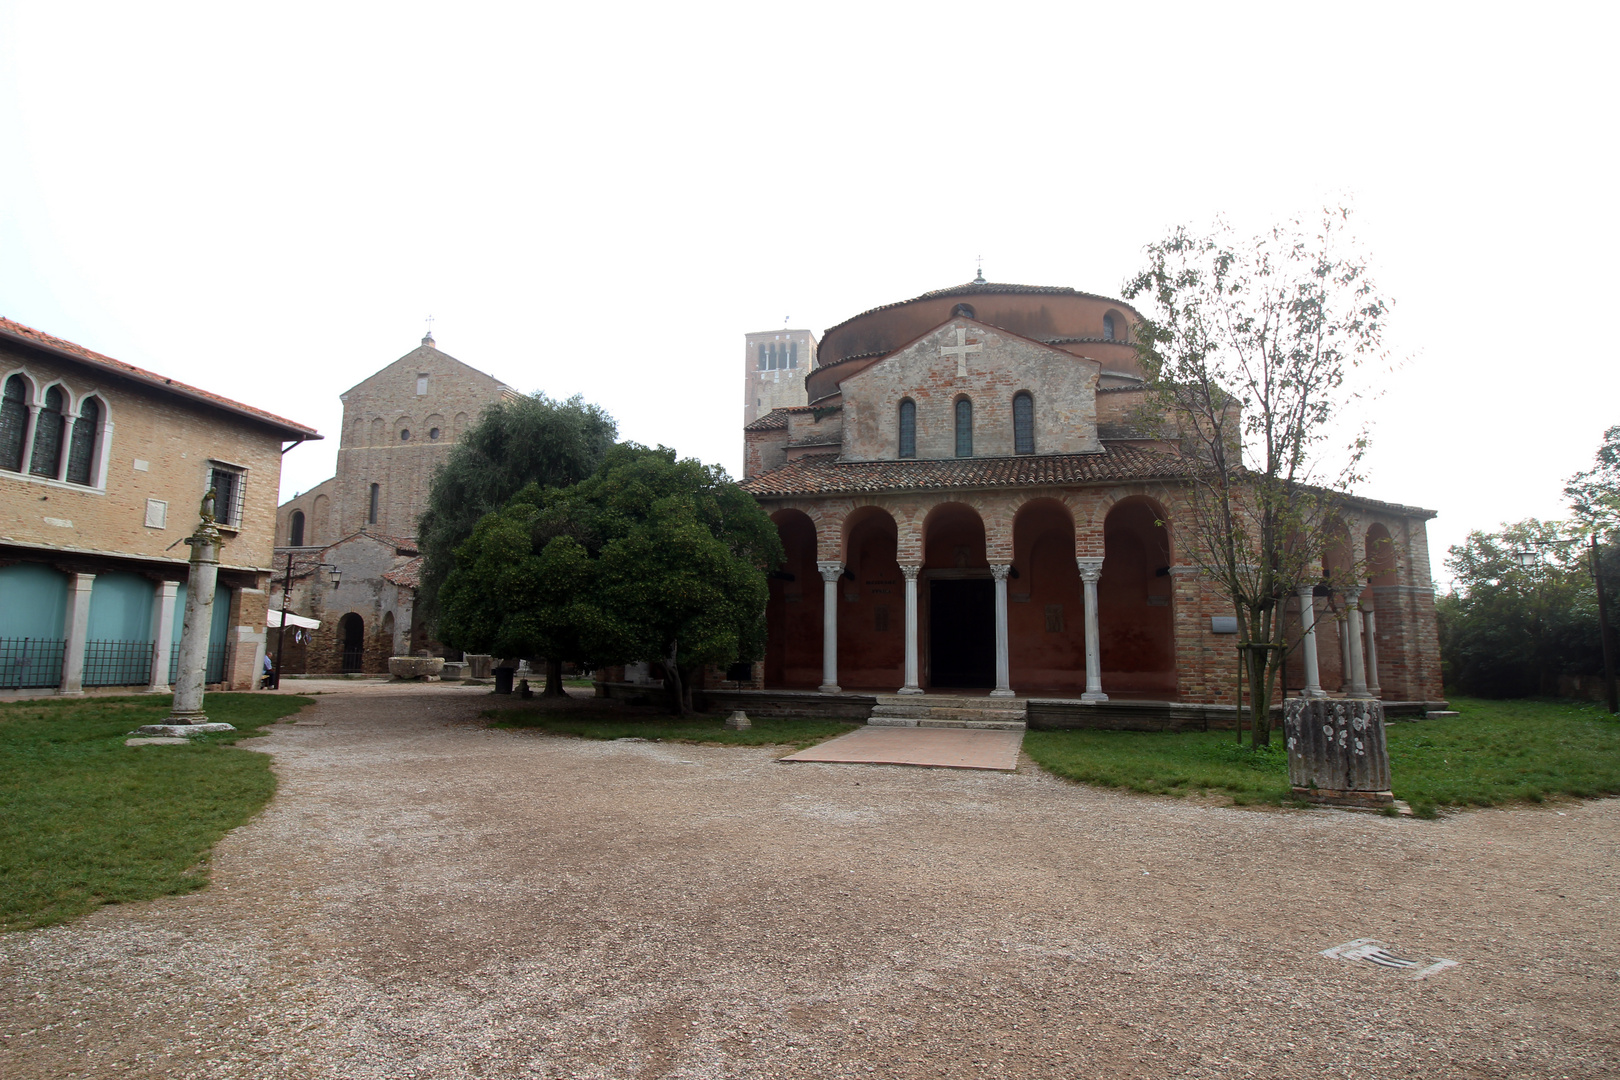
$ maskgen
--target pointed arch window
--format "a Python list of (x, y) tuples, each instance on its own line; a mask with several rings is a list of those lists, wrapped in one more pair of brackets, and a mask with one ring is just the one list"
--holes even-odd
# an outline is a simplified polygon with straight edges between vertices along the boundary
[(910, 399), (903, 399), (899, 406), (899, 423), (898, 454), (899, 458), (916, 458), (916, 404)]
[(65, 396), (60, 386), (52, 386), (47, 391), (43, 407), (38, 415), (30, 462), (29, 472), (34, 475), (55, 479), (60, 475), (62, 446), (65, 422), (63, 411)]
[(955, 402), (955, 456), (962, 458), (973, 456), (973, 410), (970, 398), (962, 397)]
[(82, 401), (78, 416), (73, 422), (66, 477), (67, 482), (84, 485), (93, 485), (96, 479), (97, 448), (102, 420), (102, 405), (96, 397), (90, 397)]
[(24, 452), (28, 420), (27, 387), (22, 375), (12, 375), (6, 381), (0, 395), (0, 469), (19, 473), (23, 471)]
[(1016, 454), (1031, 454), (1035, 453), (1033, 397), (1029, 392), (1019, 392), (1013, 400), (1014, 449)]

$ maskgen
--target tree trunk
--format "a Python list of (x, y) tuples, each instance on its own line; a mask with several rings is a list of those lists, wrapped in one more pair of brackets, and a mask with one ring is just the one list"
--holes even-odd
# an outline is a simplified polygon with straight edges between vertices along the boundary
[(677, 642), (672, 641), (669, 646), (669, 650), (665, 663), (666, 675), (671, 687), (675, 714), (682, 717), (689, 715), (690, 711), (688, 696), (677, 660)]
[(1269, 745), (1271, 728), (1270, 699), (1271, 695), (1270, 662), (1272, 650), (1268, 644), (1253, 643), (1246, 651), (1247, 673), (1250, 685), (1250, 698), (1252, 706), (1251, 745), (1257, 747)]
[(550, 697), (561, 697), (566, 696), (563, 684), (561, 659), (546, 659), (546, 681), (543, 695)]

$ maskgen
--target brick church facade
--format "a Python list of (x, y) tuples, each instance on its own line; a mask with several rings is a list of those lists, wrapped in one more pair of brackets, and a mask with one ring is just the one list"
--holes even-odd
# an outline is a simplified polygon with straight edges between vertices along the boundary
[[(1002, 285), (979, 280), (866, 312), (824, 332), (802, 404), (777, 408), (746, 425), (744, 484), (777, 523), (788, 561), (771, 581), (763, 688), (917, 693), (941, 690), (1102, 701), (1114, 698), (1210, 703), (1234, 701), (1236, 653), (1230, 606), (1180, 551), (1179, 526), (1186, 517), (1186, 469), (1176, 450), (1133, 425), (1146, 385), (1129, 335), (1138, 313), (1120, 301), (1067, 288)], [(1283, 676), (1289, 693), (1314, 682), (1329, 692), (1369, 693), (1392, 701), (1430, 701), (1442, 696), (1426, 528), (1431, 511), (1346, 496), (1338, 509), (1355, 555), (1373, 554), (1366, 587), (1352, 596), (1306, 590), (1289, 602), (1290, 619), (1312, 623), (1317, 678), (1296, 649)]]
[[(283, 503), (277, 510), (275, 564), (269, 608), (279, 612), (291, 562), (290, 612), (320, 621), (320, 628), (289, 637), (283, 660), (286, 673), (386, 672), (388, 657), (436, 647), (413, 611), (422, 561), (416, 546), (417, 522), (426, 508), (433, 475), (486, 408), (518, 393), (505, 384), (438, 349), (431, 334), (414, 349), (340, 395), (344, 408), (335, 476)], [(325, 567), (337, 567), (341, 579), (335, 588)], [(276, 656), (279, 632), (272, 630), (270, 652)]]

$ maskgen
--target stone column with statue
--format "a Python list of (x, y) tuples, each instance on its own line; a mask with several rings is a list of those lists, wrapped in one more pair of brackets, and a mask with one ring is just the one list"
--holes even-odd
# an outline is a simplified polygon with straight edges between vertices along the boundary
[(235, 730), (233, 725), (209, 721), (204, 709), (204, 691), (214, 597), (217, 581), (221, 536), (215, 517), (215, 491), (210, 489), (201, 502), (198, 527), (185, 541), (191, 548), (182, 634), (174, 680), (174, 698), (169, 717), (161, 724), (141, 726), (140, 733), (154, 735), (190, 735), (210, 732)]

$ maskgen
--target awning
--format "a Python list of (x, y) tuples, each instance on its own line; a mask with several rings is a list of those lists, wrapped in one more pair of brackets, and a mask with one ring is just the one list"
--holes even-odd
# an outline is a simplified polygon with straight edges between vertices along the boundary
[[(288, 625), (309, 629), (315, 629), (320, 627), (320, 621), (304, 617), (288, 612), (286, 617)], [(279, 628), (282, 624), (282, 612), (278, 609), (270, 609), (267, 614), (267, 626), (271, 628)]]

